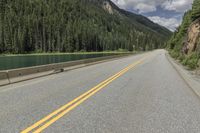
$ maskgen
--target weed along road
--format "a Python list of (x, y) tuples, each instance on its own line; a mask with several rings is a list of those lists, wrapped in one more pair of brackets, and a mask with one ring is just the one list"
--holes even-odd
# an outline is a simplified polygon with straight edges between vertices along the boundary
[(165, 50), (156, 50), (156, 51), (135, 55), (85, 67), (49, 76), (0, 87), (0, 133), (37, 133), (41, 132), (50, 133), (100, 133), (104, 132), (121, 133), (158, 133), (162, 132), (179, 133), (200, 133), (200, 98), (194, 93), (168, 61)]

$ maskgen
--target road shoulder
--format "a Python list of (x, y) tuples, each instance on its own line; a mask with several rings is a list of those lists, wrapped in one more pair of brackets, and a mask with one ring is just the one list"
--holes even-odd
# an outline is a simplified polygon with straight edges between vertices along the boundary
[(185, 69), (181, 64), (176, 61), (167, 53), (166, 52), (166, 56), (168, 60), (176, 70), (182, 78), (186, 83), (199, 98), (200, 98), (200, 79), (197, 75), (193, 74), (189, 71)]

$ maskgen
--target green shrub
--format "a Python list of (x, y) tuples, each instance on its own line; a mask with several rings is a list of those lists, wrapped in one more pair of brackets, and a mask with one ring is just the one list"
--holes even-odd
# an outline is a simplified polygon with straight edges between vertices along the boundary
[(178, 52), (174, 50), (173, 50), (169, 52), (172, 57), (176, 59), (179, 57), (179, 52)]
[(184, 55), (180, 55), (178, 58), (178, 59), (181, 63), (185, 58), (185, 56)]
[(199, 59), (199, 55), (195, 53), (193, 53), (189, 56), (188, 56), (184, 59), (183, 59), (181, 63), (186, 66), (190, 69), (192, 70), (197, 68), (198, 66), (199, 68), (198, 63)]

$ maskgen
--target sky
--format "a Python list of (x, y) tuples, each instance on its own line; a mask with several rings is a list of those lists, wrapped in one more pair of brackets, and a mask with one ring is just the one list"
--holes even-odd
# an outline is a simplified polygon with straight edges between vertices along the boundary
[(182, 21), (182, 17), (187, 10), (191, 9), (193, 1), (194, 0), (112, 0), (113, 2), (121, 8), (135, 13), (141, 14), (147, 17), (154, 22), (159, 24), (167, 28), (172, 31), (173, 31), (180, 25)]

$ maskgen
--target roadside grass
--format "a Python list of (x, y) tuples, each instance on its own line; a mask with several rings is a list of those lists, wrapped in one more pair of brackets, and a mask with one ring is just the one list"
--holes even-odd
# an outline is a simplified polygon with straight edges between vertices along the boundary
[(185, 57), (181, 62), (182, 64), (186, 66), (190, 69), (193, 70), (198, 68), (199, 67), (198, 63), (199, 59), (199, 55), (195, 53), (193, 53), (190, 55)]
[(71, 55), (75, 54), (78, 55), (82, 55), (86, 54), (84, 55), (93, 54), (129, 54), (133, 53), (134, 54), (139, 52), (135, 51), (128, 51), (121, 49), (115, 51), (111, 51), (95, 52), (91, 51), (93, 52), (84, 52), (86, 51), (80, 52), (66, 53), (62, 52), (64, 53), (60, 52), (56, 52), (50, 53), (51, 52), (43, 53), (35, 53), (19, 54), (0, 54), (0, 57), (9, 56), (41, 56), (45, 55), (43, 56), (48, 55)]
[(181, 64), (185, 66), (190, 70), (194, 70), (200, 67), (199, 64), (200, 58), (200, 54), (194, 52), (189, 55), (184, 55), (179, 52), (175, 51), (176, 50), (172, 50), (169, 52), (172, 57), (178, 60)]

